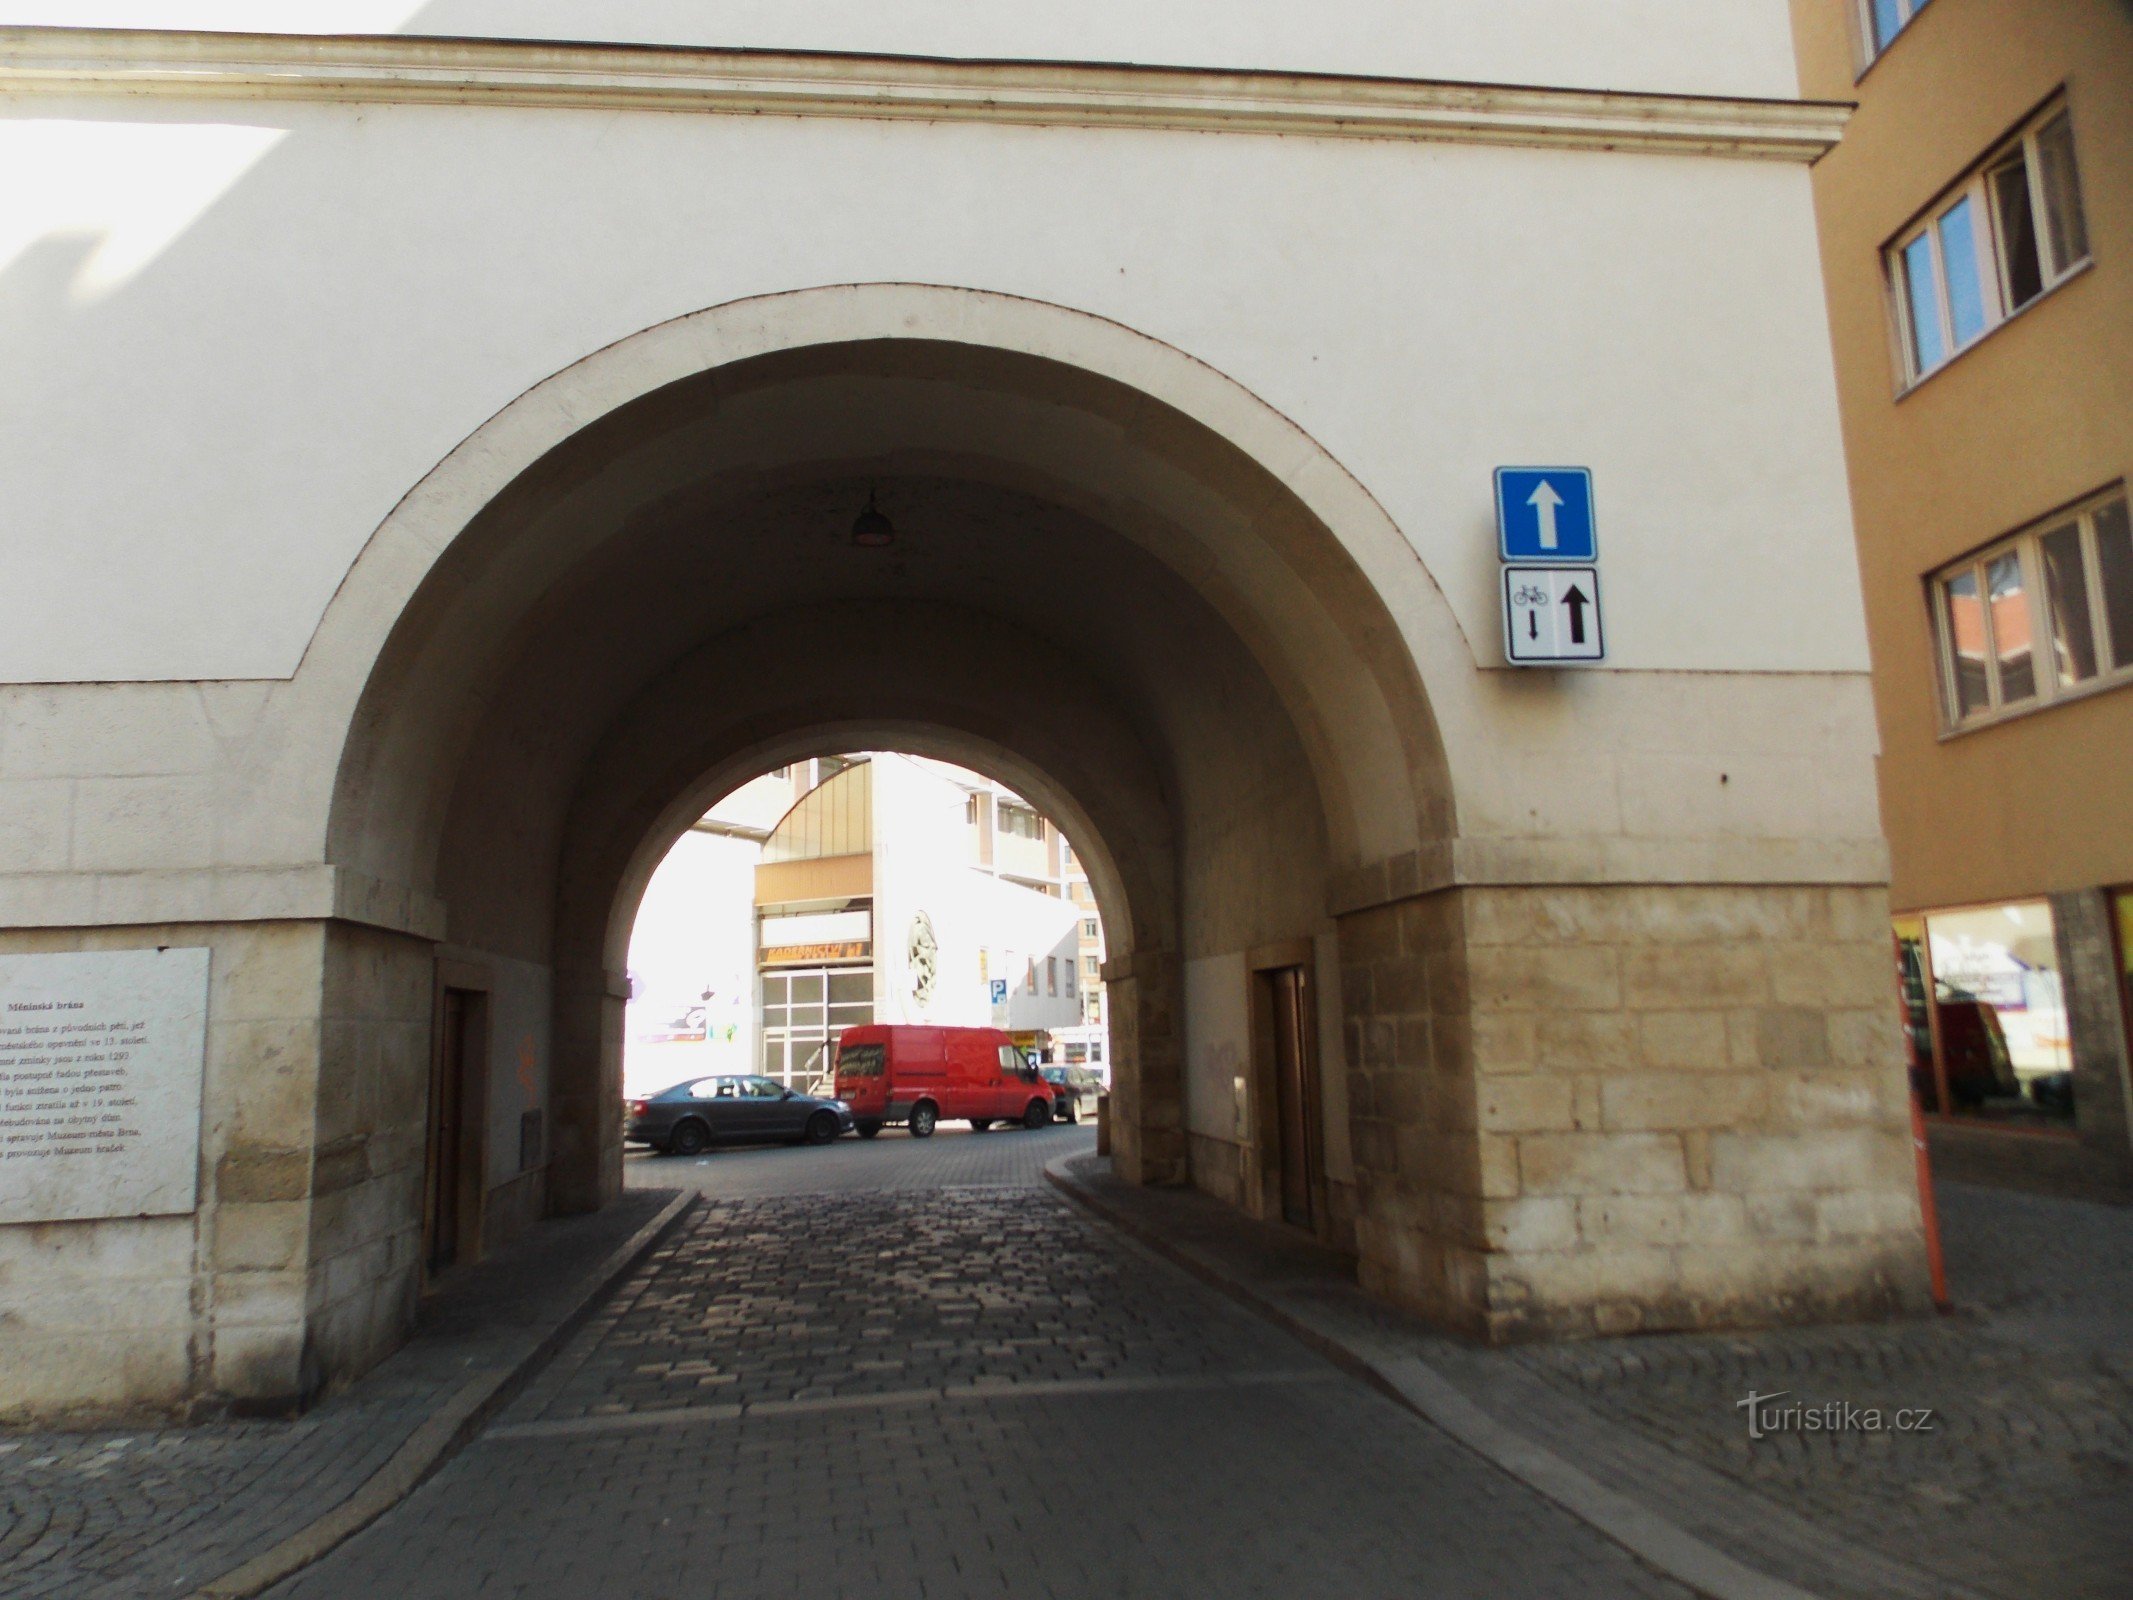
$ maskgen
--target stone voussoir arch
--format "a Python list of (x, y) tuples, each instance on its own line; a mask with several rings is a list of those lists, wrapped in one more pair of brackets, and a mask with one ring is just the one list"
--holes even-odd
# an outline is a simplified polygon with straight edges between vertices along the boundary
[[(459, 536), (493, 501), (555, 450), (598, 420), (668, 385), (758, 357), (821, 347), (896, 339), (967, 345), (1054, 362), (1130, 388), (1193, 422), (1264, 470), (1338, 546), (1377, 602), (1353, 629), (1380, 662), (1393, 658), (1395, 722), (1410, 749), (1398, 805), (1367, 793), (1353, 796), (1355, 806), (1403, 817), (1398, 842), (1408, 850), (1442, 849), (1455, 829), (1453, 790), (1439, 729), (1445, 700), (1469, 700), (1476, 672), (1471, 652), (1441, 590), (1412, 545), (1369, 491), (1296, 422), (1205, 361), (1108, 318), (1051, 303), (989, 291), (912, 283), (861, 283), (789, 290), (721, 304), (660, 323), (604, 346), (532, 387), (475, 429), (412, 488), (373, 533), (332, 598), (284, 700), (299, 734), (275, 753), (274, 792), (295, 799), (309, 789), (328, 861), (341, 860), (336, 821), (364, 780), (350, 754), (362, 746), (362, 707), (375, 670)], [(419, 902), (427, 885), (405, 885)]]

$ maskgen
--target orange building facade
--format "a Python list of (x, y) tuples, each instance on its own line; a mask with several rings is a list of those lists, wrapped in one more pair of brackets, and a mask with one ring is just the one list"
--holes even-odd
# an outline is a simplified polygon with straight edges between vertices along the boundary
[(1793, 0), (1804, 95), (1858, 102), (1844, 139), (1815, 168), (1816, 197), (1873, 659), (1901, 1002), (1914, 1081), (1942, 1171), (2094, 1193), (2133, 1193), (2127, 1052), (2133, 912), (2133, 462), (2133, 9), (2103, 0)]

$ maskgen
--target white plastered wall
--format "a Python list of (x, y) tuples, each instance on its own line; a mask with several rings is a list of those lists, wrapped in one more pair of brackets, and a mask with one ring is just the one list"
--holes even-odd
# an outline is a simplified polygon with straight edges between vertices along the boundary
[[(518, 395), (591, 351), (697, 308), (810, 284), (904, 280), (992, 289), (1109, 318), (1206, 363), (1289, 419), (1381, 506), (1449, 603), (1457, 657), (1417, 650), (1454, 771), (1469, 877), (1552, 871), (1548, 841), (1570, 836), (1847, 840), (1853, 876), (1879, 870), (1871, 783), (1828, 781), (1825, 752), (1872, 750), (1863, 640), (1805, 169), (1788, 163), (1406, 142), (486, 108), (209, 104), (177, 108), (77, 101), (0, 123), (0, 152), (14, 171), (90, 171), (96, 183), (35, 187), (11, 214), (0, 344), (22, 380), (0, 397), (0, 478), (35, 542), (13, 553), (0, 602), (0, 681), (269, 680), (293, 673), (357, 553), (409, 486)], [(213, 778), (218, 727), (258, 712), (258, 692), (219, 688), (127, 703), (109, 740), (68, 704), (52, 727), (33, 698), (10, 697), (0, 738), (0, 827), (49, 870), (240, 862), (257, 839), (293, 847), (300, 809), (232, 827)], [(1613, 670), (1548, 682), (1498, 669), (1489, 470), (1507, 461), (1569, 459), (1595, 469)], [(195, 214), (173, 216), (166, 177), (174, 140), (220, 178), (191, 187)], [(1685, 871), (1635, 843), (1616, 847), (1608, 872)], [(237, 461), (196, 446), (201, 416), (244, 445)], [(1783, 878), (1798, 869), (1764, 849), (1727, 869)], [(1805, 721), (1828, 734), (1813, 754), (1771, 730)]]
[(639, 44), (895, 53), (1017, 59), (1114, 61), (1768, 96), (1798, 92), (1787, 15), (1783, 0), (1519, 0), (1514, 4), (1473, 4), (1466, 0), (1324, 0), (1305, 8), (1280, 0), (1181, 0), (1156, 8), (1130, 0), (1081, 0), (1044, 6), (971, 5), (960, 0), (906, 0), (890, 8), (860, 0), (604, 0), (309, 0), (299, 9), (277, 0), (5, 0), (0, 21), (59, 25), (611, 40)]
[[(123, 105), (70, 102), (68, 116), (0, 120), (0, 153), (10, 170), (92, 174), (88, 187), (41, 183), (12, 211), (0, 345), (14, 356), (0, 457), (14, 515), (44, 531), (0, 597), (0, 680), (267, 679), (292, 674), (327, 602), (366, 539), (411, 483), (513, 397), (592, 350), (703, 306), (814, 284), (900, 280), (997, 290), (1106, 316), (1206, 361), (1293, 420), (1376, 495), (1446, 591), (1477, 662), (1497, 661), (1490, 469), (1501, 462), (1575, 460), (1596, 470), (1614, 664), (1629, 669), (1848, 672), (1865, 666), (1805, 169), (1785, 163), (1385, 142), (482, 108), (223, 105), (189, 108), (182, 127)], [(161, 183), (174, 143), (228, 177), (181, 226)], [(201, 415), (247, 443), (241, 472), (196, 442)], [(92, 449), (107, 469), (87, 479), (71, 465)]]

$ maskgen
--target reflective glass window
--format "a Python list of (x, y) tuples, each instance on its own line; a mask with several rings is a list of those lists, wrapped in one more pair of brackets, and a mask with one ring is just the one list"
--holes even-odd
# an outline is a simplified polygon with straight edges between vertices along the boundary
[(2002, 705), (2033, 698), (2036, 690), (2032, 644), (2031, 614), (2018, 551), (2010, 550), (1991, 559), (1986, 570), (1992, 642)]
[(1941, 323), (1940, 299), (1932, 258), (1932, 239), (1923, 233), (1901, 252), (1915, 369), (1922, 374), (1938, 366), (1946, 359), (1947, 346)]
[(2085, 218), (2075, 163), (2070, 118), (2064, 111), (2037, 129), (2036, 145), (2055, 274), (2064, 273), (2088, 257)]
[(2133, 669), (2133, 523), (2129, 523), (2128, 502), (2121, 497), (2102, 506), (2092, 514), (2104, 614), (2114, 669)]
[(1967, 568), (1942, 583), (1944, 622), (1953, 659), (1954, 716), (1957, 721), (1990, 707), (1985, 654), (1984, 618), (1975, 568)]
[(1923, 1111), (1941, 1111), (1937, 1074), (1934, 1067), (1933, 1038), (1923, 919), (1907, 918), (1896, 922), (1897, 980), (1905, 1030), (1906, 1054), (1913, 1091)]
[(2056, 668), (2061, 683), (2076, 683), (2096, 676), (2098, 662), (2088, 593), (2088, 576), (2083, 556), (2080, 524), (2074, 521), (2045, 533), (2040, 538)]
[(1938, 224), (1943, 268), (1946, 282), (1950, 325), (1956, 347), (1961, 348), (1979, 337), (1989, 324), (1984, 284), (1980, 280), (1975, 214), (1970, 200), (1966, 198), (1944, 213)]
[(2074, 1120), (2074, 1095), (2069, 1024), (2049, 904), (2037, 900), (1927, 915), (1925, 919), (1933, 998), (1933, 1034), (1938, 1078), (1945, 1088), (1943, 1111), (1994, 1120), (2013, 1126), (2067, 1126)]

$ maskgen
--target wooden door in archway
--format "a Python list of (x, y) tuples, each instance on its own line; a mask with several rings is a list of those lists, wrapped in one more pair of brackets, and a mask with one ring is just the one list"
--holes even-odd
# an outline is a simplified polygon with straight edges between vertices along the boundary
[(1313, 1042), (1314, 1026), (1312, 1000), (1306, 967), (1290, 966), (1262, 972), (1259, 977), (1269, 990), (1272, 1058), (1275, 1079), (1281, 1207), (1284, 1220), (1303, 1228), (1316, 1225), (1315, 1194), (1322, 1179), (1318, 1074)]
[(439, 991), (437, 1045), (433, 1058), (428, 1112), (423, 1215), (423, 1256), (425, 1271), (431, 1278), (478, 1256), (484, 1186), (486, 1093), (486, 996), (482, 991), (446, 986)]

